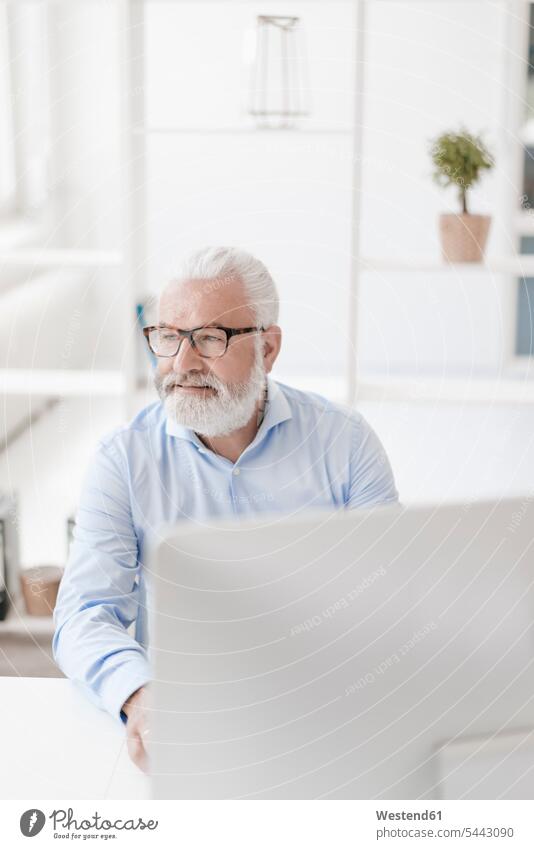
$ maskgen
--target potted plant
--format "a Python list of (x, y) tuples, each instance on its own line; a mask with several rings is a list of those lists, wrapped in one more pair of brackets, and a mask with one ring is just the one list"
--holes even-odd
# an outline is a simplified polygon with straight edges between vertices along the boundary
[(452, 185), (457, 187), (461, 208), (460, 214), (441, 214), (439, 222), (443, 258), (449, 262), (477, 262), (482, 261), (491, 221), (491, 216), (474, 214), (468, 210), (467, 197), (468, 190), (479, 181), (483, 171), (491, 169), (494, 164), (494, 159), (480, 138), (472, 135), (463, 129), (459, 133), (448, 132), (442, 134), (431, 143), (431, 155), (435, 167), (434, 178), (439, 185), (446, 186)]

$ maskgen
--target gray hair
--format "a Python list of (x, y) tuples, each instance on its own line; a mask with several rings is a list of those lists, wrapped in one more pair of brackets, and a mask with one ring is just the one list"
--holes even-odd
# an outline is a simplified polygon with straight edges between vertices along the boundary
[(254, 309), (257, 323), (261, 326), (268, 327), (278, 322), (279, 300), (275, 284), (267, 268), (262, 262), (246, 251), (235, 247), (207, 247), (195, 251), (186, 258), (173, 282), (198, 279), (200, 280), (219, 281), (238, 278), (243, 284), (249, 299), (249, 304)]

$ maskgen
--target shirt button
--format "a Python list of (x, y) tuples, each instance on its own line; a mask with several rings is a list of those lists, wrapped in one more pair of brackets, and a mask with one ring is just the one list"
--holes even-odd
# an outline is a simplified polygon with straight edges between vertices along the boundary
[(239, 468), (235, 468), (233, 471), (233, 475), (236, 476), (238, 476), (240, 474), (240, 470)]

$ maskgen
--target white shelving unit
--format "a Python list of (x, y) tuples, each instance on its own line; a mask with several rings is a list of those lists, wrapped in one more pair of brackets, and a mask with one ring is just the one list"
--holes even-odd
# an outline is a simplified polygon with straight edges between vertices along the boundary
[[(135, 136), (133, 128), (143, 122), (142, 98), (143, 57), (136, 54), (143, 39), (142, 25), (144, 0), (115, 0), (119, 12), (120, 102), (120, 160), (117, 164), (121, 175), (120, 195), (122, 232), (119, 245), (113, 250), (90, 250), (65, 248), (29, 247), (27, 238), (19, 249), (12, 249), (9, 241), (0, 247), (0, 268), (5, 271), (11, 269), (27, 270), (29, 278), (36, 278), (39, 272), (52, 269), (86, 270), (92, 272), (109, 269), (119, 273), (118, 299), (121, 303), (122, 327), (121, 361), (119, 368), (107, 370), (88, 368), (23, 369), (11, 368), (0, 369), (0, 388), (4, 395), (39, 395), (55, 397), (93, 396), (121, 398), (126, 417), (133, 412), (138, 381), (135, 345), (136, 306), (143, 282), (142, 267), (146, 253), (143, 238), (143, 223), (145, 218), (143, 181), (144, 156), (143, 141)], [(9, 20), (15, 23), (22, 4), (15, 0), (8, 0)], [(78, 4), (82, 6), (91, 0), (78, 0)], [(135, 187), (142, 187), (136, 194)]]
[[(529, 403), (534, 402), (534, 382), (529, 369), (525, 369), (526, 379), (509, 378), (505, 367), (502, 376), (489, 379), (475, 377), (471, 379), (390, 377), (371, 379), (358, 374), (358, 319), (357, 308), (361, 277), (365, 273), (394, 273), (470, 275), (483, 273), (508, 276), (512, 290), (509, 315), (504, 318), (508, 329), (510, 366), (514, 364), (513, 341), (515, 326), (515, 307), (517, 303), (517, 278), (534, 275), (534, 255), (512, 254), (488, 258), (482, 263), (445, 263), (438, 258), (420, 257), (388, 259), (361, 256), (361, 223), (363, 212), (361, 205), (362, 164), (364, 152), (365, 78), (365, 34), (367, 30), (369, 0), (357, 0), (355, 114), (352, 243), (352, 261), (348, 316), (347, 401), (352, 404), (356, 400), (410, 400), (414, 398), (431, 401)], [(508, 173), (501, 189), (509, 220), (515, 222), (517, 237), (534, 232), (534, 213), (519, 213), (517, 192), (514, 187), (522, 184), (521, 175), (523, 149), (522, 138), (523, 116), (521, 110), (525, 101), (526, 77), (525, 63), (528, 50), (528, 16), (529, 0), (502, 0), (506, 11), (506, 34), (504, 40), (503, 63), (504, 75), (500, 108), (502, 133), (507, 143), (502, 149), (510, 150), (509, 139), (515, 139), (514, 149), (508, 152)]]
[[(188, 134), (211, 132), (201, 127), (147, 127), (144, 102), (145, 82), (145, 0), (116, 0), (119, 11), (121, 90), (120, 102), (122, 237), (116, 251), (40, 250), (0, 251), (0, 267), (99, 269), (112, 268), (119, 271), (123, 305), (124, 354), (119, 371), (46, 371), (24, 372), (14, 369), (0, 370), (0, 383), (5, 393), (15, 394), (29, 391), (44, 394), (93, 395), (119, 395), (124, 399), (125, 415), (129, 415), (137, 381), (132, 329), (135, 318), (135, 304), (145, 290), (146, 246), (146, 141), (149, 134)], [(517, 277), (534, 275), (534, 256), (517, 255), (490, 257), (482, 264), (444, 264), (437, 258), (385, 259), (361, 256), (361, 191), (364, 142), (366, 37), (369, 4), (381, 0), (355, 0), (355, 75), (354, 128), (308, 129), (304, 133), (353, 133), (354, 144), (351, 273), (348, 301), (348, 343), (346, 367), (346, 399), (350, 404), (356, 399), (376, 397), (377, 383), (360, 377), (358, 370), (358, 300), (361, 274), (403, 272), (412, 273), (466, 275), (477, 273), (508, 275), (513, 286)], [(528, 0), (502, 0), (508, 10), (509, 31), (506, 40), (501, 125), (517, 139), (517, 150), (510, 154), (510, 166), (516, 177), (520, 174), (522, 116), (520, 110), (521, 97), (508, 98), (506, 89), (519, 93), (526, 83), (524, 61), (527, 46), (528, 28), (524, 23)], [(534, 231), (534, 215), (518, 214), (516, 193), (509, 187), (503, 187), (503, 196), (510, 211), (510, 220), (518, 221), (518, 232)], [(211, 128), (213, 133), (235, 134), (273, 132), (244, 127), (240, 128)], [(465, 400), (463, 392), (455, 394), (458, 383), (451, 379), (442, 398)], [(482, 381), (474, 395), (494, 401), (492, 393), (484, 395), (486, 384)], [(401, 387), (410, 385), (409, 377), (395, 384), (395, 394), (402, 393)], [(509, 397), (504, 381), (497, 381), (501, 398)], [(383, 385), (386, 395), (391, 391), (391, 380), (386, 378)], [(511, 329), (513, 302), (508, 320)], [(435, 385), (445, 389), (439, 379)], [(514, 178), (509, 184), (519, 184)], [(179, 4), (182, 0), (168, 0)]]

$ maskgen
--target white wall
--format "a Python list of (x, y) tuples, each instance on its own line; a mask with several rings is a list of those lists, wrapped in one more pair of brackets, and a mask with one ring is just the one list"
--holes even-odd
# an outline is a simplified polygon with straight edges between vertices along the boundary
[(392, 464), (401, 501), (406, 504), (430, 502), (435, 504), (533, 495), (534, 488), (534, 411), (530, 405), (468, 403), (464, 404), (411, 402), (399, 403), (366, 402), (358, 406), (380, 435)]

